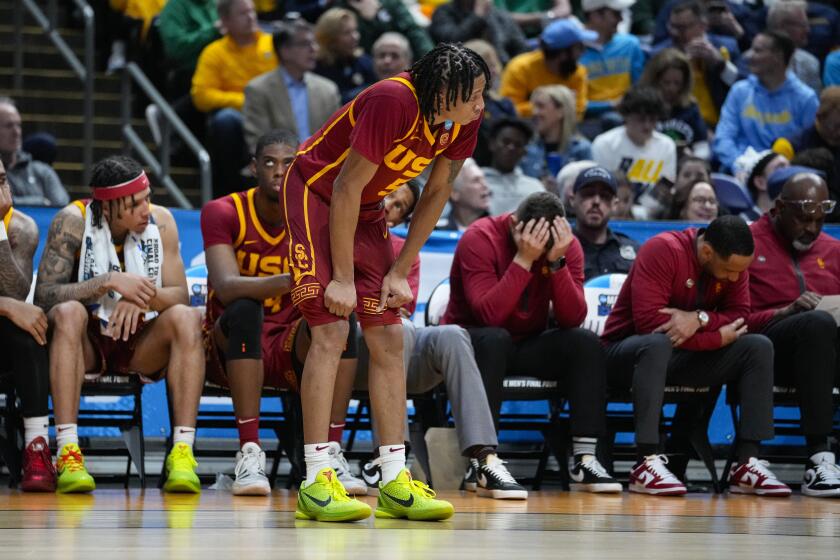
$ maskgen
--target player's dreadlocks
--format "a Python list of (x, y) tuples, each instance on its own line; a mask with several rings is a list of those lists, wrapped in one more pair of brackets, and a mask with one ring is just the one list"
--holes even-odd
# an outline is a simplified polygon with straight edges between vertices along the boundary
[(458, 101), (459, 93), (461, 101), (466, 102), (471, 96), (476, 78), (483, 75), (485, 79), (485, 93), (489, 88), (491, 81), (490, 72), (486, 62), (477, 53), (461, 44), (441, 43), (411, 66), (409, 72), (416, 89), (421, 113), (428, 122), (432, 122), (434, 113), (444, 110), (449, 110), (450, 106)]
[[(117, 155), (108, 157), (96, 163), (92, 171), (90, 185), (92, 187), (103, 187), (117, 185), (137, 177), (143, 170), (142, 166), (132, 158), (121, 155)], [(119, 199), (109, 201), (93, 200), (90, 205), (92, 213), (92, 224), (96, 227), (101, 227), (103, 213), (102, 208), (103, 202), (111, 205), (111, 211), (116, 216), (120, 216)], [(131, 195), (133, 204), (135, 195)]]

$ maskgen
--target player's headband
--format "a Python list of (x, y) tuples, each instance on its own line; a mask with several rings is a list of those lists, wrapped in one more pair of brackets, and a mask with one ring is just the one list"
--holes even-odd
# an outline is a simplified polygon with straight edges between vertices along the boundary
[(108, 186), (93, 186), (93, 198), (96, 200), (112, 200), (135, 194), (141, 192), (149, 187), (149, 180), (143, 170), (139, 175), (133, 179), (116, 185)]

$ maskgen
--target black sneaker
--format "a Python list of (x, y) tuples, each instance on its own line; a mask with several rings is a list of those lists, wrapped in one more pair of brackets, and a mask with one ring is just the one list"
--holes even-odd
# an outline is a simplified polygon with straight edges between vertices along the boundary
[(477, 472), (479, 468), (479, 464), (478, 460), (474, 458), (470, 458), (463, 482), (463, 489), (470, 492), (476, 492), (477, 484)]
[(834, 453), (828, 452), (824, 452), (817, 455), (819, 460), (816, 464), (811, 460), (808, 461), (801, 488), (802, 494), (813, 497), (840, 497), (840, 468), (835, 463), (835, 457)]
[(494, 454), (489, 454), (486, 458), (479, 462), (476, 479), (477, 483), (476, 491), (479, 496), (497, 499), (527, 499), (528, 493), (512, 476), (499, 458)]
[(381, 466), (380, 459), (377, 457), (366, 463), (363, 465), (361, 473), (363, 479), (367, 485), (367, 495), (374, 496), (379, 496), (379, 483), (382, 479)]
[(596, 493), (618, 493), (622, 492), (622, 485), (609, 475), (605, 468), (602, 466), (594, 456), (588, 455), (585, 460), (576, 461), (570, 472), (571, 481), (570, 488), (572, 490), (586, 491)]

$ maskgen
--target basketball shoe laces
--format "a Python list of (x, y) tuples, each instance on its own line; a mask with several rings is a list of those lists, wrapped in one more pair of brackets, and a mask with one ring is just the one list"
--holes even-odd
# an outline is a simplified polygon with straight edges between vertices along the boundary
[(505, 466), (506, 462), (497, 458), (492, 464), (488, 462), (486, 466), (490, 472), (502, 482), (509, 483), (516, 483), (516, 481)]
[(818, 478), (822, 478), (822, 481), (826, 484), (840, 486), (840, 467), (828, 461), (823, 461), (816, 465), (815, 466), (815, 471)]
[(343, 485), (338, 478), (337, 474), (336, 476), (330, 477), (330, 495), (335, 501), (342, 502), (347, 502), (352, 500)]
[(71, 449), (66, 449), (60, 458), (63, 468), (71, 472), (76, 472), (84, 470), (84, 459), (79, 451), (77, 452)]
[(339, 450), (333, 456), (337, 468), (335, 469), (338, 475), (341, 476), (345, 474), (350, 474), (350, 469), (349, 464), (345, 457), (344, 458), (343, 452)]
[(602, 478), (610, 478), (609, 474), (599, 462), (598, 460), (593, 457), (588, 462), (582, 463), (582, 467), (592, 473), (597, 477)]
[(171, 453), (172, 461), (172, 470), (189, 470), (197, 466), (197, 463), (190, 453), (190, 446), (179, 442), (173, 449)]
[(422, 496), (429, 498), (434, 498), (436, 494), (429, 486), (422, 482), (413, 478), (413, 475), (408, 482), (397, 482), (406, 487), (410, 493), (418, 493)]
[(759, 460), (757, 459), (751, 463), (747, 465), (749, 471), (762, 477), (766, 480), (776, 480), (775, 476), (769, 469), (769, 462), (765, 460)]
[(235, 474), (236, 478), (239, 478), (242, 472), (249, 473), (249, 474), (255, 472), (265, 477), (265, 474), (260, 461), (259, 453), (248, 453), (243, 455), (242, 461), (236, 465)]
[(653, 460), (649, 462), (648, 467), (653, 472), (661, 479), (663, 483), (681, 483), (672, 472), (665, 467), (668, 462), (667, 456), (663, 455), (656, 455)]

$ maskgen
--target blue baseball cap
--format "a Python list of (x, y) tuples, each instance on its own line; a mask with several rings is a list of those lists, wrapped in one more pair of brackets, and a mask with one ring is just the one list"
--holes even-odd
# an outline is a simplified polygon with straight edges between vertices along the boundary
[(573, 188), (573, 192), (576, 193), (584, 187), (594, 184), (605, 184), (615, 195), (617, 192), (617, 183), (612, 173), (603, 167), (595, 166), (586, 169), (577, 175)]
[(561, 50), (569, 47), (577, 43), (597, 41), (598, 36), (597, 32), (585, 29), (570, 19), (558, 19), (549, 24), (543, 31), (540, 38), (546, 49), (554, 50)]
[(772, 201), (779, 196), (785, 183), (796, 175), (804, 173), (809, 173), (819, 175), (824, 181), (826, 178), (825, 173), (816, 169), (809, 167), (797, 165), (792, 165), (787, 167), (776, 169), (770, 176), (767, 181), (767, 187), (768, 195)]

